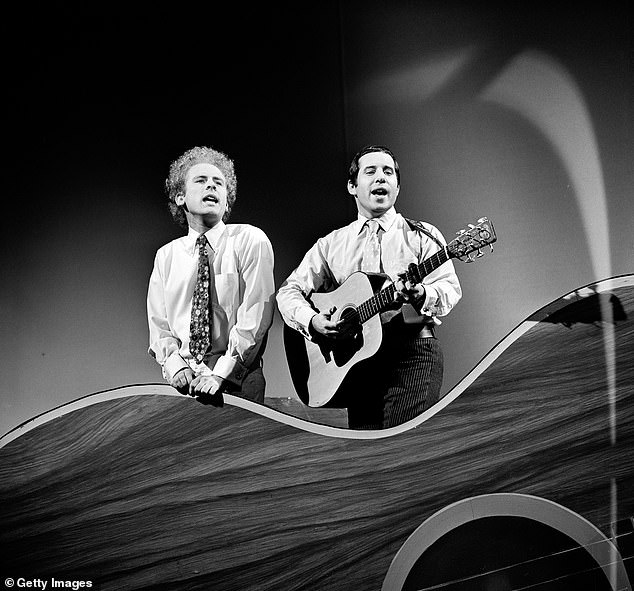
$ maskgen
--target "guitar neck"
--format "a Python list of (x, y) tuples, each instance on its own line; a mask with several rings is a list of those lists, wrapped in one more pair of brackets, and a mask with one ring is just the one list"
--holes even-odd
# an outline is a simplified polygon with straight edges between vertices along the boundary
[[(376, 293), (370, 298), (358, 306), (357, 310), (360, 322), (364, 323), (375, 315), (385, 311), (393, 305), (396, 288), (393, 282)], [(407, 280), (413, 284), (420, 283), (424, 277), (428, 275), (450, 259), (451, 255), (447, 247), (443, 248), (417, 265), (412, 265), (404, 274)]]

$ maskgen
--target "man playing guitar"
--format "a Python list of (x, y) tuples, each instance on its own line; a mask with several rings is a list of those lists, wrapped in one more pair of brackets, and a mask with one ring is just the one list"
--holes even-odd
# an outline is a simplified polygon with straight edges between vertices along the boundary
[[(319, 239), (278, 291), (277, 303), (285, 323), (306, 339), (306, 345), (316, 351), (311, 356), (327, 370), (332, 366), (342, 376), (332, 400), (336, 406), (347, 406), (349, 427), (356, 429), (380, 429), (395, 426), (413, 418), (438, 401), (443, 376), (443, 354), (434, 332), (439, 317), (447, 315), (461, 297), (461, 288), (451, 260), (446, 260), (425, 277), (404, 276), (402, 271), (417, 265), (442, 250), (446, 243), (440, 232), (431, 224), (409, 221), (393, 209), (400, 190), (400, 174), (397, 161), (389, 149), (382, 146), (368, 146), (355, 155), (350, 166), (347, 187), (357, 204), (358, 216), (354, 222)], [(317, 296), (354, 284), (354, 291), (358, 291), (357, 283), (359, 276), (371, 283), (374, 292), (387, 282), (393, 286), (391, 290), (383, 290), (391, 300), (386, 309), (376, 319), (379, 335), (372, 335), (372, 322), (362, 325), (358, 320), (365, 310), (348, 305), (348, 300), (342, 300), (342, 304), (321, 308), (315, 305)], [(348, 356), (337, 348), (347, 345), (352, 350)], [(364, 347), (372, 353), (353, 358)], [(299, 365), (314, 367), (311, 360)], [(296, 387), (303, 380), (293, 377)]]

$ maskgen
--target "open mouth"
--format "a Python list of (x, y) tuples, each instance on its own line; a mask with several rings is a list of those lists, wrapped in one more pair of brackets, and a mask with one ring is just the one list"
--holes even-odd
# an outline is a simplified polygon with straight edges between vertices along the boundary
[(208, 196), (203, 197), (203, 202), (206, 203), (218, 203), (218, 198), (214, 196), (210, 195), (206, 195)]
[(385, 188), (379, 187), (380, 188), (373, 189), (371, 192), (372, 195), (384, 196), (388, 194), (387, 190)]

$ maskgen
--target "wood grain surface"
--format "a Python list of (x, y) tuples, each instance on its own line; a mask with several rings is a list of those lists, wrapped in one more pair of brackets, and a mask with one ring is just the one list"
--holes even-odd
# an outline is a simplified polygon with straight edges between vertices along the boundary
[[(228, 403), (222, 408), (204, 407), (189, 398), (162, 394), (158, 387), (139, 386), (123, 398), (86, 400), (86, 404), (29, 428), (0, 447), (0, 518), (4, 576), (93, 581), (93, 588), (108, 590), (143, 589), (283, 590), (348, 590), (380, 589), (393, 557), (415, 529), (436, 512), (450, 504), (477, 495), (505, 492), (533, 495), (556, 502), (587, 519), (610, 538), (614, 522), (634, 516), (634, 283), (625, 281), (610, 291), (622, 308), (624, 315), (607, 323), (578, 312), (585, 295), (556, 306), (558, 317), (541, 312), (521, 335), (507, 346), (454, 399), (421, 423), (394, 434), (355, 438), (344, 428), (318, 433), (303, 419), (288, 420), (279, 411), (260, 412)], [(613, 336), (614, 355), (605, 354), (606, 333)]]

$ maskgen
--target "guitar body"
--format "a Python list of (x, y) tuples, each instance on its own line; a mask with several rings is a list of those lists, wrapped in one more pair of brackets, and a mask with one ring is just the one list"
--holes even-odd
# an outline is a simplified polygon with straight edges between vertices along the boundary
[[(351, 339), (322, 339), (310, 341), (297, 331), (285, 325), (284, 332), (284, 341), (288, 364), (294, 386), (302, 402), (313, 407), (324, 406), (334, 398), (340, 386), (350, 369), (359, 362), (374, 355), (380, 347), (382, 336), (381, 322), (379, 316), (374, 316), (360, 326), (357, 334)], [(374, 294), (373, 277), (361, 272), (352, 274), (340, 287), (330, 293), (316, 293), (311, 296), (312, 303), (318, 311), (326, 311), (334, 307), (336, 311), (332, 318), (337, 321), (346, 311), (356, 307)], [(380, 277), (381, 283), (385, 277)]]
[[(362, 318), (357, 334), (351, 339), (317, 339), (310, 341), (294, 329), (284, 326), (284, 342), (289, 369), (295, 389), (301, 401), (312, 407), (324, 406), (334, 399), (332, 406), (339, 406), (336, 395), (345, 377), (354, 365), (374, 355), (380, 347), (382, 332), (379, 314), (391, 311), (396, 288), (386, 275), (355, 272), (336, 290), (326, 293), (314, 293), (310, 298), (315, 309), (322, 312), (337, 308), (332, 317), (335, 321), (351, 312)], [(446, 246), (417, 265), (413, 263), (398, 276), (414, 285), (450, 259), (455, 258), (468, 262), (480, 257), (484, 246), (491, 246), (497, 239), (494, 228), (489, 219), (485, 217), (458, 232), (456, 237)], [(357, 315), (357, 309), (364, 313)]]

